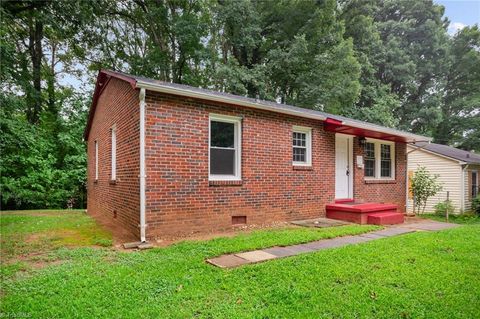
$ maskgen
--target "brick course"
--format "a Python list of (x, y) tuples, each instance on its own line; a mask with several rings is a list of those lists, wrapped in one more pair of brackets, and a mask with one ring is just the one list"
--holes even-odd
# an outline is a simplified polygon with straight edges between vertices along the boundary
[[(106, 86), (99, 99), (90, 131), (87, 146), (88, 161), (87, 166), (87, 189), (88, 193), (87, 208), (88, 213), (119, 227), (124, 227), (138, 238), (139, 234), (138, 226), (139, 222), (139, 105), (138, 91), (134, 90), (127, 82), (112, 78)], [(117, 159), (116, 182), (111, 181), (111, 128), (116, 125), (117, 145)], [(95, 181), (95, 141), (98, 141), (99, 158), (98, 163), (99, 168), (98, 181)], [(113, 217), (116, 211), (116, 218)]]
[(354, 158), (353, 158), (355, 170), (354, 175), (354, 196), (355, 200), (367, 202), (394, 203), (398, 205), (398, 211), (404, 213), (406, 206), (406, 143), (395, 143), (395, 180), (364, 180), (364, 169), (358, 168), (356, 161), (357, 155), (363, 155), (363, 149), (359, 146), (359, 142), (357, 136), (354, 139)]

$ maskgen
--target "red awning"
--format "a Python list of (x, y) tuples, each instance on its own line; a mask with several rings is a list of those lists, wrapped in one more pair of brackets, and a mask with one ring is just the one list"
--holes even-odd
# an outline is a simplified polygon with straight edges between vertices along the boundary
[(411, 139), (405, 136), (401, 136), (373, 130), (346, 125), (341, 121), (331, 118), (327, 118), (324, 122), (324, 129), (327, 131), (357, 136), (362, 137), (372, 138), (391, 141), (398, 142), (402, 142), (406, 143), (416, 141), (413, 139)]

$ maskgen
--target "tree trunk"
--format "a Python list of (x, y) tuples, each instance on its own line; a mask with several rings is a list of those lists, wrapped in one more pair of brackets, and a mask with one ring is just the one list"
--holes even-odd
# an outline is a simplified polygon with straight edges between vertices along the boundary
[(42, 105), (41, 86), (41, 65), (43, 52), (42, 50), (43, 28), (43, 23), (36, 18), (33, 17), (33, 13), (32, 11), (29, 21), (29, 51), (32, 64), (32, 72), (33, 88), (32, 101), (33, 105), (29, 105), (27, 109), (27, 117), (30, 123), (33, 124), (38, 123)]

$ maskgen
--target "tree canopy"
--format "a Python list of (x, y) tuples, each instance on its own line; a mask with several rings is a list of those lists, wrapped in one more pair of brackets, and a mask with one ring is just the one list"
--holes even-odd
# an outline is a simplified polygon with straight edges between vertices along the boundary
[(334, 113), (430, 136), (437, 142), (480, 152), (480, 31), (477, 25), (465, 28), (452, 36), (447, 33), (449, 21), (443, 17), (444, 8), (429, 1), (403, 0), (284, 0), (280, 1), (230, 0), (118, 0), (40, 1), (1, 1), (0, 52), (0, 73), (2, 90), (0, 127), (2, 207), (20, 208), (84, 206), (86, 155), (82, 136), (96, 72), (102, 67), (166, 81), (186, 84)]

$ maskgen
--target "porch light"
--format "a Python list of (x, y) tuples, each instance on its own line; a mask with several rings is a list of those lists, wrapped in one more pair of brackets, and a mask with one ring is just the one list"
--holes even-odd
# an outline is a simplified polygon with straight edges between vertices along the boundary
[(364, 147), (366, 142), (366, 138), (364, 137), (360, 137), (359, 140), (359, 145), (362, 149)]

